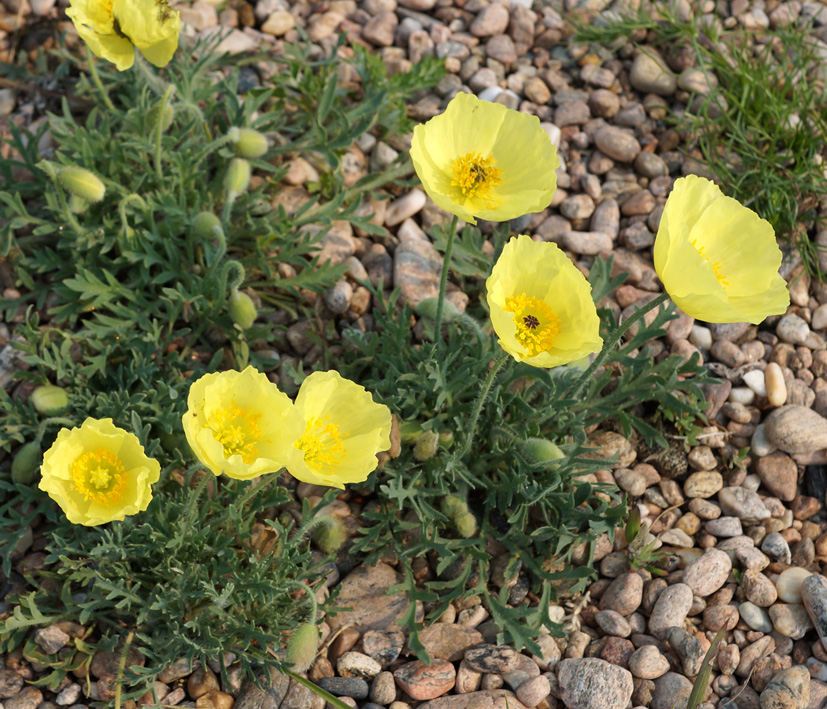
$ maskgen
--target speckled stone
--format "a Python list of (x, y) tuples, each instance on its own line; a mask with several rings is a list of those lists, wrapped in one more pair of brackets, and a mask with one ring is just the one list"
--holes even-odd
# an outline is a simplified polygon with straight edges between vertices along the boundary
[(639, 574), (631, 572), (622, 574), (613, 580), (604, 592), (600, 599), (599, 606), (601, 610), (612, 610), (625, 617), (636, 611), (640, 606), (642, 600), (644, 583), (642, 578)]
[(765, 432), (768, 441), (777, 448), (790, 454), (804, 454), (827, 448), (827, 420), (811, 409), (800, 405), (782, 406), (773, 412), (764, 420)]
[(804, 580), (801, 586), (801, 593), (802, 603), (807, 611), (820, 638), (823, 646), (827, 648), (825, 640), (827, 636), (827, 579), (819, 574), (813, 574)]
[(559, 695), (565, 706), (571, 709), (625, 709), (632, 695), (634, 686), (631, 672), (597, 658), (563, 659), (557, 666), (557, 676), (559, 687)]
[(681, 627), (692, 605), (693, 599), (692, 589), (684, 583), (677, 583), (665, 589), (658, 598), (652, 611), (649, 622), (649, 630), (652, 635), (660, 639), (665, 639), (670, 627)]
[(710, 549), (702, 556), (687, 566), (682, 577), (682, 582), (688, 586), (694, 594), (703, 598), (710, 595), (722, 587), (732, 568), (732, 563), (728, 554), (717, 549)]
[(778, 671), (760, 695), (760, 709), (804, 709), (810, 705), (810, 674), (807, 668), (801, 665), (798, 665)]
[(420, 661), (416, 660), (405, 664), (395, 670), (393, 674), (396, 682), (413, 700), (428, 700), (437, 698), (447, 693), (454, 686), (456, 678), (456, 671), (452, 663), (444, 660), (434, 660), (431, 665), (426, 665)]

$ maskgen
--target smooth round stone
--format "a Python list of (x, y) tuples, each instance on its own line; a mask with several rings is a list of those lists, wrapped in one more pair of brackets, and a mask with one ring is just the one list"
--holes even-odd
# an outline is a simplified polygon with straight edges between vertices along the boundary
[(641, 150), (640, 144), (631, 132), (609, 125), (605, 125), (597, 130), (594, 135), (594, 141), (599, 150), (607, 156), (620, 162), (632, 163)]
[(711, 331), (706, 327), (698, 325), (693, 325), (689, 337), (689, 341), (698, 348), (707, 350), (711, 348), (713, 340)]
[(414, 189), (408, 193), (392, 201), (388, 207), (386, 214), (385, 224), (388, 226), (394, 226), (400, 224), (405, 220), (419, 212), (425, 206), (427, 199), (425, 193), (418, 189)]
[(699, 471), (689, 475), (684, 483), (684, 494), (690, 498), (699, 498), (706, 499), (719, 492), (723, 487), (723, 479), (720, 473), (713, 471)]
[(649, 630), (652, 635), (660, 639), (665, 639), (670, 628), (682, 626), (692, 605), (693, 599), (693, 591), (686, 583), (676, 583), (662, 591), (655, 604), (649, 620)]
[(804, 606), (799, 604), (791, 604), (777, 603), (769, 608), (769, 614), (776, 631), (782, 635), (797, 640), (803, 637), (807, 631), (813, 628), (813, 623), (808, 614)]
[(677, 80), (662, 57), (649, 46), (645, 51), (641, 51), (634, 59), (629, 75), (629, 81), (634, 88), (645, 94), (652, 93), (662, 96), (670, 96), (675, 92), (677, 85)]
[(606, 589), (600, 599), (599, 606), (601, 610), (613, 610), (625, 617), (636, 611), (641, 606), (644, 582), (641, 576), (636, 573), (624, 573), (614, 579)]
[(743, 534), (743, 530), (741, 522), (737, 517), (723, 516), (713, 520), (709, 520), (703, 525), (706, 531), (716, 537), (735, 537)]
[(685, 548), (690, 548), (694, 546), (694, 539), (685, 532), (677, 528), (673, 528), (662, 533), (659, 537), (662, 543), (667, 545)]
[(751, 405), (755, 399), (755, 392), (747, 387), (734, 387), (731, 390), (728, 398), (732, 402), (741, 404), (745, 406)]
[(775, 674), (761, 693), (760, 698), (761, 709), (804, 709), (810, 705), (810, 689), (811, 679), (809, 670), (805, 666), (798, 665), (788, 668), (782, 669)]
[(775, 410), (766, 419), (764, 423), (767, 439), (779, 449), (791, 454), (801, 454), (812, 453), (827, 447), (827, 420), (811, 409), (801, 405), (790, 405)]
[(634, 685), (632, 676), (629, 671), (598, 658), (572, 658), (563, 660), (557, 666), (557, 673), (560, 699), (566, 707), (581, 707), (585, 709), (625, 709), (632, 695)]
[(625, 618), (617, 612), (612, 610), (602, 610), (595, 613), (594, 618), (598, 626), (605, 634), (624, 638), (631, 635), (631, 627)]
[(341, 655), (338, 659), (336, 663), (338, 673), (342, 678), (359, 677), (366, 680), (370, 680), (381, 672), (381, 665), (374, 659), (362, 653), (349, 651)]
[(827, 304), (822, 304), (813, 312), (811, 320), (811, 326), (813, 330), (821, 330), (827, 328)]
[(760, 549), (772, 559), (778, 561), (788, 564), (791, 562), (791, 553), (789, 545), (784, 537), (779, 532), (773, 532), (763, 538)]
[(777, 600), (778, 596), (776, 588), (770, 579), (760, 572), (752, 570), (745, 572), (742, 582), (746, 598), (757, 606), (765, 608), (770, 606)]
[(629, 659), (629, 669), (634, 676), (639, 678), (652, 680), (662, 676), (670, 669), (670, 664), (666, 657), (653, 645), (644, 645), (635, 651)]
[(773, 623), (766, 609), (761, 608), (748, 601), (739, 604), (739, 611), (741, 618), (748, 626), (754, 630), (765, 633), (770, 633), (773, 629)]
[(822, 645), (826, 648), (825, 639), (827, 635), (827, 579), (818, 574), (813, 574), (805, 579), (802, 583), (801, 588), (802, 603), (806, 609), (822, 641)]
[(775, 362), (771, 362), (767, 366), (764, 372), (767, 397), (770, 404), (777, 407), (785, 404), (787, 399), (787, 390), (782, 370), (780, 366)]
[(782, 572), (778, 577), (776, 581), (776, 587), (779, 599), (784, 602), (794, 604), (802, 603), (801, 589), (805, 579), (812, 575), (813, 572), (800, 567), (790, 567)]
[(752, 370), (742, 375), (743, 382), (759, 397), (766, 397), (766, 390), (764, 374), (761, 370)]
[(534, 707), (541, 703), (549, 694), (551, 690), (550, 684), (548, 678), (544, 675), (539, 675), (521, 684), (516, 690), (517, 699), (523, 704), (528, 707)]
[(686, 706), (687, 701), (692, 690), (692, 682), (684, 676), (675, 672), (668, 672), (655, 681), (655, 688), (653, 694), (653, 699), (649, 705), (650, 709), (672, 709), (675, 707)]
[(767, 519), (771, 516), (760, 497), (755, 492), (742, 487), (724, 487), (718, 494), (718, 501), (724, 514), (735, 516), (745, 522), (758, 522)]
[(762, 423), (757, 425), (751, 439), (751, 446), (753, 454), (758, 458), (769, 455), (777, 450), (775, 446), (767, 439), (765, 425)]
[(800, 345), (805, 343), (810, 333), (809, 325), (798, 315), (792, 313), (783, 316), (776, 326), (776, 333), (780, 339), (793, 344)]

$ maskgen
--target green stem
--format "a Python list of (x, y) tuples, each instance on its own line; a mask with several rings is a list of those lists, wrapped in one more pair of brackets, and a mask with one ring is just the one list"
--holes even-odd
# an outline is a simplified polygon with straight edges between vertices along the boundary
[(167, 103), (172, 94), (174, 89), (174, 85), (169, 85), (166, 89), (161, 100), (155, 128), (155, 153), (154, 158), (155, 164), (156, 176), (159, 181), (162, 179), (161, 158), (162, 149), (163, 121), (163, 114)]
[(166, 83), (161, 79), (149, 68), (148, 63), (140, 52), (136, 50), (135, 54), (134, 65), (143, 76), (150, 88), (157, 94), (162, 94), (167, 87)]
[(620, 324), (611, 334), (601, 350), (588, 368), (583, 373), (577, 381), (571, 393), (570, 398), (576, 399), (586, 384), (597, 370), (615, 350), (623, 335), (630, 329), (632, 325), (643, 319), (646, 314), (665, 303), (669, 298), (668, 293), (664, 292), (648, 303), (640, 307), (629, 317)]
[(458, 219), (458, 215), (453, 215), (447, 238), (447, 242), (443, 262), (440, 282), (440, 286), (434, 323), (434, 338), (436, 342), (440, 338), (442, 321), (443, 308), (451, 257)]
[(476, 426), (483, 406), (487, 398), (497, 374), (510, 357), (509, 353), (503, 352), (494, 362), (490, 369), (488, 374), (482, 385), (480, 392), (474, 404), (468, 423), (466, 439), (462, 446), (452, 457), (447, 466), (449, 470), (457, 462), (463, 459), (471, 447), (474, 438)]
[(307, 622), (316, 626), (318, 614), (318, 603), (312, 590), (304, 583), (300, 581), (288, 581), (288, 586), (299, 589), (300, 588), (305, 590), (307, 598), (308, 598), (311, 604), (311, 614), (310, 618)]
[(39, 427), (35, 442), (39, 445), (47, 427), (52, 424), (60, 424), (64, 426), (75, 426), (75, 420), (63, 417), (51, 417), (42, 421)]
[(115, 108), (102, 83), (96, 68), (95, 59), (89, 47), (84, 43), (90, 74), (95, 85), (100, 93), (105, 105), (110, 111), (114, 111)]

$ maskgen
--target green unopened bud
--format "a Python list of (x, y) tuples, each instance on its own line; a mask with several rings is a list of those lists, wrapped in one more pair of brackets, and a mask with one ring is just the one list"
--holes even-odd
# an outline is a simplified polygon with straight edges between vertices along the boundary
[(321, 517), (319, 525), (314, 528), (312, 534), (312, 539), (321, 551), (328, 554), (339, 550), (347, 540), (348, 537), (346, 528), (340, 519), (332, 517)]
[(225, 187), (229, 195), (233, 195), (233, 198), (246, 191), (249, 186), (251, 175), (251, 168), (250, 163), (241, 158), (233, 158), (230, 162), (225, 179)]
[(57, 416), (65, 412), (68, 407), (69, 403), (68, 395), (63, 388), (53, 385), (44, 385), (35, 388), (30, 395), (30, 400), (32, 404), (37, 412), (46, 416)]
[(206, 239), (215, 236), (214, 231), (216, 229), (223, 232), (221, 221), (213, 212), (203, 211), (196, 215), (192, 222), (192, 228), (194, 233), (197, 237)]
[(85, 213), (88, 209), (90, 204), (89, 201), (74, 194), (70, 194), (69, 201), (69, 210), (74, 214), (79, 215)]
[(257, 316), (257, 309), (252, 299), (245, 293), (235, 290), (234, 289), (229, 298), (229, 313), (232, 321), (244, 330), (250, 328), (253, 324)]
[(237, 134), (238, 136), (234, 143), (235, 150), (241, 158), (255, 159), (264, 155), (268, 149), (268, 144), (267, 139), (263, 134), (256, 130), (251, 128), (240, 128)]
[(71, 194), (82, 198), (90, 202), (98, 202), (102, 200), (105, 194), (105, 185), (95, 174), (86, 169), (74, 166), (65, 166), (60, 169), (58, 174), (61, 183), (66, 190)]
[(474, 536), (477, 532), (477, 521), (474, 515), (468, 512), (458, 518), (454, 522), (456, 528), (461, 537), (468, 539)]
[(440, 507), (441, 511), (450, 519), (454, 521), (469, 513), (468, 512), (468, 507), (466, 502), (459, 497), (454, 495), (448, 495), (441, 500)]
[(532, 463), (540, 465), (544, 464), (548, 464), (566, 457), (562, 450), (554, 443), (545, 439), (535, 438), (529, 438), (522, 444), (522, 451), (525, 457)]
[[(418, 315), (434, 320), (436, 316), (438, 302), (438, 298), (432, 297), (422, 301), (416, 306), (415, 311)], [(445, 299), (443, 302), (443, 312), (442, 317), (444, 323), (450, 322), (460, 315), (459, 311), (451, 301)]]
[(160, 119), (161, 131), (166, 132), (172, 124), (174, 117), (174, 107), (167, 101), (163, 106), (163, 110), (161, 110), (161, 104), (159, 103), (149, 110), (146, 115), (148, 126), (151, 131), (155, 131), (157, 128), (159, 119)]
[(42, 461), (43, 454), (39, 445), (35, 442), (31, 442), (19, 447), (12, 462), (11, 471), (11, 477), (14, 482), (25, 485), (31, 484), (35, 479), (38, 468)]
[(439, 434), (433, 431), (424, 431), (417, 439), (414, 448), (413, 453), (416, 460), (421, 461), (425, 461), (433, 457), (437, 450), (439, 442)]
[(313, 663), (318, 649), (318, 641), (319, 637), (317, 627), (311, 624), (303, 624), (296, 629), (288, 642), (286, 653), (286, 660), (293, 664), (292, 670), (300, 673), (307, 671)]
[(414, 421), (407, 421), (401, 423), (399, 427), (400, 429), (400, 441), (403, 443), (415, 443), (416, 441), (422, 433), (422, 428), (420, 424)]
[(454, 434), (450, 431), (444, 431), (439, 433), (439, 445), (445, 449), (449, 449), (452, 447), (454, 440)]

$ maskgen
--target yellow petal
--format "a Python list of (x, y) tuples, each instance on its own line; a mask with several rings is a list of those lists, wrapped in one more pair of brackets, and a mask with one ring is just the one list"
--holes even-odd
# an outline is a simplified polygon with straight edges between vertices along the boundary
[(391, 416), (388, 407), (374, 402), (372, 396), (361, 386), (342, 377), (335, 371), (311, 373), (303, 382), (295, 403), (296, 411), (304, 422), (304, 431), (294, 442), (294, 454), (287, 467), (292, 476), (305, 482), (343, 488), (345, 484), (364, 481), (377, 465), (376, 454), (390, 447)]
[(89, 48), (96, 56), (113, 62), (120, 71), (130, 68), (134, 61), (134, 48), (129, 40), (117, 34), (114, 27), (114, 18), (112, 8), (112, 3), (108, 0), (71, 0), (71, 5), (66, 11), (67, 16), (71, 19), (79, 35)]
[[(487, 297), (492, 323), (502, 348), (516, 359), (535, 366), (548, 368), (575, 361), (600, 350), (602, 342), (599, 332), (600, 321), (591, 297), (591, 288), (583, 275), (555, 244), (533, 241), (529, 236), (521, 235), (507, 242), (486, 284)], [(515, 311), (515, 304), (528, 303), (524, 309)], [(531, 340), (533, 335), (537, 336), (536, 342)]]
[(197, 458), (217, 476), (223, 473), (235, 479), (252, 479), (262, 474), (275, 472), (284, 467), (292, 451), (292, 442), (300, 433), (303, 424), (296, 416), (292, 403), (266, 376), (248, 366), (243, 372), (230, 371), (205, 375), (191, 385), (188, 400), (188, 410), (182, 419), (186, 437)]
[(655, 268), (671, 298), (686, 313), (700, 320), (719, 323), (748, 321), (757, 324), (770, 315), (784, 314), (789, 303), (789, 295), (785, 283), (778, 273), (782, 258), (771, 225), (735, 200), (724, 195), (713, 182), (694, 174), (677, 180), (665, 206), (654, 248)]
[(160, 463), (146, 456), (137, 436), (114, 426), (111, 419), (98, 420), (87, 417), (80, 428), (62, 429), (54, 443), (44, 456), (39, 486), (62, 508), (71, 523), (94, 526), (117, 520), (145, 510), (152, 498), (151, 485), (159, 480)]
[(113, 0), (113, 14), (119, 24), (121, 31), (148, 60), (159, 67), (165, 66), (171, 59), (177, 47), (181, 24), (179, 13), (169, 7), (168, 3), (155, 0)]
[[(481, 101), (470, 94), (460, 93), (448, 104), (444, 113), (415, 128), (411, 148), (412, 161), (425, 190), (438, 206), (474, 225), (477, 217), (493, 221), (504, 221), (544, 209), (548, 206), (556, 188), (556, 170), (559, 164), (555, 148), (536, 117), (510, 110), (499, 104)], [(487, 179), (478, 168), (474, 173), (479, 189), (464, 190), (458, 178), (457, 161), (473, 156), (479, 165), (489, 164), (496, 171), (496, 179)]]

